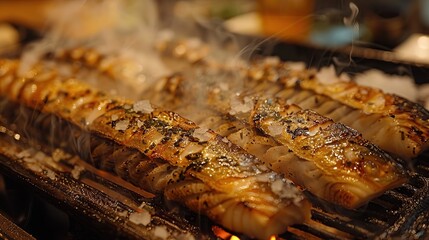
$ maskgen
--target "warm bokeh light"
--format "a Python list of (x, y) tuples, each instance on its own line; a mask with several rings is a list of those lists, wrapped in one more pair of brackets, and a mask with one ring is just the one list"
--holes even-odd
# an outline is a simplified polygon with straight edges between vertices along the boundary
[(217, 237), (219, 237), (219, 238), (224, 240), (229, 239), (232, 234), (231, 234), (227, 232), (221, 228), (217, 226), (214, 226), (213, 225), (212, 230)]
[[(240, 240), (240, 238), (226, 231), (220, 227), (216, 226), (212, 226), (212, 230), (214, 234), (218, 237), (223, 240)], [(270, 237), (269, 240), (277, 240), (277, 237), (273, 235), (273, 236)]]
[(212, 230), (216, 236), (223, 240), (240, 240), (240, 238), (224, 230), (220, 227), (216, 226), (214, 226), (213, 225)]
[(240, 240), (240, 238), (234, 235), (230, 237), (230, 240)]

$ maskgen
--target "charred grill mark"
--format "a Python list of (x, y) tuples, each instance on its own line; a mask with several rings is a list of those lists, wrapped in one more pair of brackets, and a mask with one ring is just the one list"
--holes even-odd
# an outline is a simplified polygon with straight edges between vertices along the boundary
[(429, 119), (429, 111), (426, 109), (421, 105), (410, 101), (406, 99), (399, 96), (393, 95), (394, 101), (393, 99), (393, 103), (397, 108), (397, 112), (395, 113), (409, 113), (411, 114), (411, 118), (417, 119), (421, 119), (424, 121), (428, 121)]
[(293, 139), (297, 138), (295, 137), (304, 136), (308, 136), (309, 132), (308, 134), (308, 128), (304, 127), (305, 128), (297, 128), (292, 131), (293, 130), (288, 130), (287, 132), (291, 134), (292, 138)]
[[(298, 127), (302, 125), (308, 124), (312, 120), (312, 127), (315, 127), (326, 122), (320, 119), (296, 118), (296, 123), (299, 125), (295, 129), (288, 126), (287, 131), (291, 136), (292, 140), (294, 140), (300, 137), (308, 137), (310, 131), (309, 127)], [(324, 101), (320, 101), (318, 97), (313, 98), (311, 91), (299, 92), (303, 90), (302, 89), (301, 82), (304, 82), (306, 80), (305, 77), (297, 79), (295, 87), (299, 87), (300, 91), (295, 90), (295, 92), (300, 94), (295, 94), (291, 99), (297, 102), (308, 101), (312, 100), (311, 105), (319, 104)], [(343, 137), (347, 137), (354, 136), (353, 133), (350, 133), (343, 128), (343, 126), (333, 124), (335, 129), (328, 129), (333, 131), (336, 130), (336, 132), (340, 134), (339, 136)], [(340, 139), (327, 135), (331, 138), (328, 138), (327, 143), (332, 144), (340, 144)], [(263, 114), (258, 114), (253, 116), (253, 121), (257, 122), (262, 119), (268, 117)], [(344, 164), (345, 168), (351, 168), (352, 165), (350, 161), (345, 161)], [(311, 150), (309, 145), (302, 146), (302, 150)], [(275, 120), (281, 119), (282, 116), (277, 114), (278, 115), (272, 116)], [(268, 89), (271, 85), (267, 84), (266, 86), (261, 86), (260, 89)], [(270, 73), (266, 73), (262, 78), (269, 78)], [(282, 80), (283, 79), (288, 76), (282, 76)], [(318, 132), (323, 132), (321, 128)], [(280, 90), (276, 90), (278, 94)], [(310, 73), (310, 79), (312, 78)], [(220, 158), (221, 160), (224, 158)]]
[[(254, 84), (266, 85), (265, 88), (276, 88), (278, 84), (282, 84), (285, 90), (278, 92), (275, 96), (303, 106), (305, 108), (309, 107), (340, 122), (344, 119), (350, 120), (344, 124), (352, 126), (362, 132), (365, 137), (389, 152), (408, 160), (416, 156), (429, 147), (429, 121), (429, 111), (419, 104), (414, 103), (396, 95), (383, 93), (382, 91), (374, 88), (360, 86), (353, 82), (337, 81), (334, 78), (332, 83), (326, 83), (319, 80), (315, 72), (310, 70), (291, 70), (292, 73), (285, 77), (281, 77), (274, 85), (269, 78), (263, 78), (266, 74), (279, 69), (287, 69), (288, 67), (285, 63), (279, 62), (269, 62), (259, 61), (250, 65), (257, 70), (246, 70), (259, 72), (258, 76), (263, 76), (256, 78), (249, 75), (247, 81)], [(323, 109), (322, 106), (316, 107), (316, 103), (304, 102), (302, 97), (305, 96), (306, 92), (310, 92), (320, 102), (334, 101), (340, 106), (346, 106), (353, 110), (346, 109), (344, 115), (348, 112), (351, 114), (357, 111), (361, 113), (359, 119), (354, 121), (346, 116), (341, 116), (341, 112), (334, 111), (334, 108)], [(367, 118), (373, 119), (374, 114), (378, 115), (380, 120), (390, 125), (390, 127), (398, 129), (402, 128), (402, 132), (408, 133), (402, 141), (403, 136), (398, 130), (389, 132), (390, 143), (386, 145), (385, 140), (386, 135), (380, 135), (374, 136), (374, 128), (373, 123), (368, 122)], [(409, 131), (408, 126), (414, 125), (419, 131)], [(295, 94), (289, 95), (291, 90)], [(289, 93), (282, 96), (282, 92)], [(384, 118), (390, 118), (390, 121)]]
[[(299, 175), (288, 173), (295, 180), (310, 189), (313, 193), (322, 198), (349, 208), (358, 206), (373, 197), (382, 193), (387, 189), (400, 185), (406, 180), (406, 172), (398, 165), (397, 161), (367, 141), (356, 131), (342, 124), (334, 122), (310, 110), (291, 111), (278, 102), (274, 101), (265, 101), (261, 99), (256, 105), (253, 116), (258, 115), (258, 117), (253, 119), (255, 126), (292, 150), (296, 155), (312, 164), (326, 174), (335, 176), (338, 170), (338, 178), (334, 177), (330, 179), (325, 176), (320, 180), (326, 184), (339, 184), (344, 187), (356, 184), (366, 187), (364, 196), (361, 192), (347, 191), (341, 190), (341, 194), (330, 191), (320, 192), (312, 184), (310, 179), (306, 179), (305, 175)], [(287, 130), (278, 134), (281, 129)], [(345, 182), (344, 178), (351, 178)]]

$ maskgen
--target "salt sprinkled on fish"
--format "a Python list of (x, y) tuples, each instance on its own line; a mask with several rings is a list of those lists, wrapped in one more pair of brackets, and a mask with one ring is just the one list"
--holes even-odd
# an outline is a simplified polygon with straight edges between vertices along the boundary
[(115, 130), (120, 131), (124, 131), (128, 129), (130, 123), (128, 119), (126, 119), (124, 120), (118, 121), (115, 126)]
[(151, 216), (149, 212), (145, 210), (140, 211), (142, 212), (135, 212), (130, 214), (129, 219), (132, 223), (144, 225), (144, 226), (148, 225), (151, 221)]
[(203, 142), (208, 141), (211, 137), (210, 133), (209, 133), (207, 128), (199, 128), (195, 129), (193, 133), (193, 137), (197, 138), (198, 139)]
[(167, 239), (170, 235), (168, 231), (167, 230), (166, 226), (156, 226), (153, 231), (153, 232), (155, 236), (156, 237), (157, 237), (161, 239)]
[(146, 113), (150, 113), (153, 112), (154, 109), (153, 108), (148, 100), (140, 100), (142, 101), (135, 102), (133, 105), (133, 110), (136, 112)]
[(247, 97), (244, 97), (243, 101), (242, 101), (237, 97), (232, 96), (230, 101), (231, 103), (230, 102), (231, 109), (229, 113), (232, 115), (234, 115), (241, 112), (241, 113), (245, 113), (250, 111), (253, 109), (254, 105), (254, 104), (251, 98)]

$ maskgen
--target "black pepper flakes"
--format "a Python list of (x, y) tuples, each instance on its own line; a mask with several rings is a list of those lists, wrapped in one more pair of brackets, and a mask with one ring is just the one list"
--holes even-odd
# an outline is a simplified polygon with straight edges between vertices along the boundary
[(304, 150), (309, 150), (312, 148), (310, 146), (306, 145), (304, 146), (302, 146), (301, 149)]

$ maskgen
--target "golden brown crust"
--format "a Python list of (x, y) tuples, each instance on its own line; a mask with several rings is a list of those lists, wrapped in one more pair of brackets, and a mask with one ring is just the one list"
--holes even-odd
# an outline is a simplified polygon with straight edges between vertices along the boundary
[[(320, 188), (325, 188), (325, 191), (316, 195), (329, 201), (351, 208), (357, 207), (374, 197), (393, 187), (398, 186), (406, 181), (406, 174), (394, 159), (367, 141), (356, 131), (351, 129), (340, 123), (335, 123), (331, 120), (318, 114), (311, 110), (303, 110), (294, 105), (288, 105), (272, 99), (259, 100), (252, 115), (256, 127), (286, 146), (298, 157), (314, 164), (317, 170), (322, 172), (323, 177), (318, 184)], [(294, 180), (314, 191), (315, 186), (310, 186), (311, 180), (305, 174), (295, 175)]]
[[(385, 123), (395, 130), (398, 134), (392, 134), (388, 137), (393, 137), (397, 145), (408, 145), (404, 147), (385, 147), (382, 142), (386, 139), (370, 139), (388, 151), (407, 160), (415, 157), (429, 147), (429, 111), (419, 104), (415, 103), (396, 95), (385, 93), (379, 89), (359, 85), (352, 81), (343, 80), (338, 77), (332, 77), (332, 79), (320, 79), (316, 70), (295, 69), (287, 63), (281, 62), (266, 62), (260, 61), (252, 64), (246, 74), (247, 80), (250, 84), (266, 83), (270, 83), (272, 87), (279, 87), (277, 84), (283, 85), (283, 88), (295, 89), (297, 91), (307, 90), (316, 95), (331, 99), (351, 108), (356, 109), (361, 111), (361, 115), (370, 117), (375, 114)], [(369, 139), (371, 136), (366, 136), (365, 131), (373, 126), (365, 125), (358, 129)], [(339, 118), (334, 120), (341, 121)]]
[[(76, 136), (70, 136), (70, 143), (76, 141), (81, 132), (89, 132), (94, 139), (91, 149), (92, 157), (98, 156), (98, 167), (113, 171), (136, 184), (156, 192), (163, 192), (167, 198), (176, 199), (197, 213), (203, 213), (226, 228), (258, 238), (265, 239), (274, 234), (278, 234), (286, 230), (288, 225), (301, 222), (310, 216), (310, 207), (300, 191), (289, 181), (265, 167), (259, 160), (211, 131), (197, 132), (198, 128), (195, 124), (175, 113), (154, 108), (150, 104), (111, 98), (74, 79), (63, 79), (59, 76), (45, 78), (41, 78), (43, 70), (16, 81), (8, 81), (9, 76), (16, 80), (16, 70), (19, 62), (3, 60), (1, 65), (6, 71), (0, 71), (0, 96), (42, 116), (51, 115), (60, 122), (68, 122), (75, 130)], [(131, 151), (132, 160), (123, 162), (111, 157), (103, 158), (99, 148), (100, 144), (111, 144), (116, 149), (125, 147), (124, 151)], [(127, 168), (123, 164), (132, 164), (135, 168)], [(183, 191), (175, 191), (178, 186), (183, 187)], [(233, 212), (242, 212), (244, 216), (238, 216)], [(113, 151), (122, 157), (121, 151)], [(92, 159), (85, 159), (92, 164)], [(246, 223), (239, 220), (246, 218)], [(200, 184), (203, 188), (194, 187)], [(29, 124), (34, 123), (29, 119)]]

